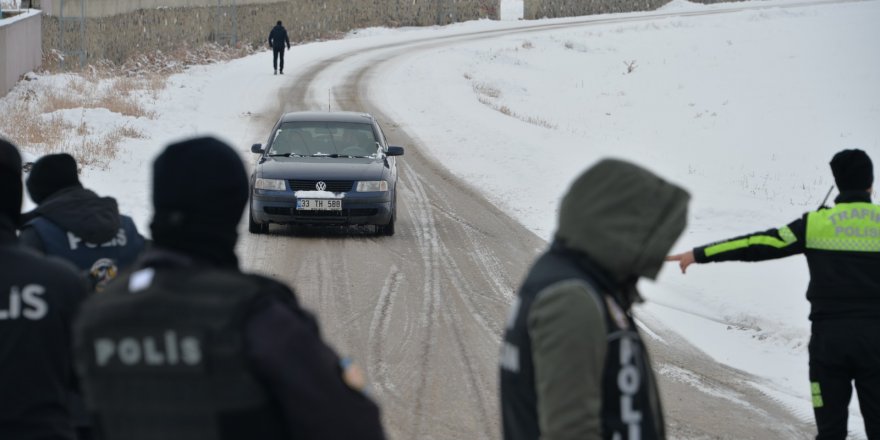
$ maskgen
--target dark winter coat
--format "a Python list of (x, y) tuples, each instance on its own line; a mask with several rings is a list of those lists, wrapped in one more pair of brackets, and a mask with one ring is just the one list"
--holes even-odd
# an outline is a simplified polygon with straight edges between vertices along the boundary
[(53, 258), (48, 258), (18, 244), (13, 227), (7, 218), (0, 216), (0, 321), (0, 415), (0, 438), (24, 440), (37, 439), (73, 439), (72, 420), (68, 400), (75, 383), (71, 355), (71, 326), (75, 312), (87, 293), (86, 282), (68, 262)]
[(270, 32), (268, 39), (268, 42), (271, 47), (276, 50), (283, 50), (285, 46), (289, 48), (290, 47), (290, 43), (286, 29), (281, 25), (276, 25)]
[[(300, 307), (291, 289), (271, 279), (242, 273), (233, 266), (219, 266), (165, 249), (154, 248), (146, 252), (130, 274), (115, 280), (99, 295), (95, 295), (85, 305), (75, 325), (77, 365), (92, 407), (98, 411), (103, 430), (120, 433), (130, 426), (155, 427), (152, 437), (141, 430), (138, 438), (217, 438), (216, 431), (222, 432), (222, 438), (274, 438), (383, 440), (384, 436), (378, 408), (366, 396), (346, 386), (341, 376), (340, 359), (322, 340), (314, 318)], [(133, 338), (155, 341), (158, 353), (128, 360), (119, 353), (102, 356), (94, 350), (95, 338), (122, 341)], [(216, 421), (216, 425), (195, 424), (185, 431), (187, 423), (208, 417)], [(182, 341), (180, 350), (168, 347), (170, 333)], [(169, 410), (181, 419), (179, 424), (163, 423)], [(203, 392), (214, 385), (223, 387), (225, 393)], [(184, 344), (197, 344), (186, 358)], [(260, 432), (254, 431), (254, 420), (260, 420)], [(173, 350), (175, 363), (167, 355)]]
[(23, 215), (20, 240), (23, 245), (33, 248), (45, 254), (57, 256), (69, 260), (82, 270), (88, 270), (97, 259), (104, 258), (111, 258), (121, 270), (127, 268), (144, 249), (145, 240), (137, 230), (131, 217), (120, 215), (116, 200), (110, 197), (100, 197), (90, 190), (78, 187), (72, 187), (57, 192), (45, 200), (34, 210)]
[(531, 268), (510, 313), (501, 354), (501, 398), (504, 438), (508, 440), (609, 439), (663, 439), (665, 434), (662, 410), (650, 363), (630, 311), (630, 304), (639, 298), (634, 286), (639, 277), (655, 278), (668, 251), (684, 229), (688, 196), (686, 192), (643, 169), (621, 161), (605, 160), (577, 179), (563, 200), (554, 244)]

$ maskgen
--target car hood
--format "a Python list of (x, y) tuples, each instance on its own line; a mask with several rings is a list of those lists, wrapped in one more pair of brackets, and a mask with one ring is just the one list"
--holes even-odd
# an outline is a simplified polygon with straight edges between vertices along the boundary
[(381, 180), (386, 169), (384, 160), (369, 158), (341, 158), (319, 157), (271, 157), (257, 165), (257, 177), (271, 179), (298, 180)]

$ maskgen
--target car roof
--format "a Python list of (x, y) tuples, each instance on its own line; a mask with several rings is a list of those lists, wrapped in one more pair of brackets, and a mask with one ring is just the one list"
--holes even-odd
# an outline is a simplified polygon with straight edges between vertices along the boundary
[(375, 120), (370, 114), (361, 112), (339, 111), (304, 111), (300, 112), (292, 112), (284, 114), (281, 118), (281, 122), (340, 122), (363, 123), (371, 123)]

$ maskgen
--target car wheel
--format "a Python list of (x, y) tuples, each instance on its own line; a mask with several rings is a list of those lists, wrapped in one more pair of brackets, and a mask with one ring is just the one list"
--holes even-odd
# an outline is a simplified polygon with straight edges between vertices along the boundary
[(393, 215), (388, 224), (384, 225), (377, 225), (377, 230), (379, 235), (389, 236), (393, 236), (395, 232), (395, 218)]
[(258, 223), (254, 221), (251, 211), (249, 207), (248, 214), (248, 229), (250, 233), (259, 234), (263, 233), (268, 232), (268, 224)]

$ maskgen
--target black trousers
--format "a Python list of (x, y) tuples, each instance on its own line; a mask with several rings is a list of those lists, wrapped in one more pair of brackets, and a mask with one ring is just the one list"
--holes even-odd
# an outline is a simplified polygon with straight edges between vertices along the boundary
[(279, 48), (277, 47), (273, 47), (273, 67), (275, 70), (279, 70), (279, 57), (280, 59), (280, 69), (283, 73), (284, 67), (284, 53), (285, 51), (283, 46)]
[(814, 413), (818, 430), (817, 440), (844, 440), (847, 435), (848, 407), (852, 396), (853, 383), (858, 394), (860, 407), (869, 439), (880, 439), (880, 336), (880, 320), (827, 320), (813, 323), (811, 339), (809, 345), (809, 375), (812, 388)]

